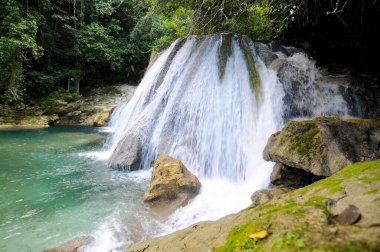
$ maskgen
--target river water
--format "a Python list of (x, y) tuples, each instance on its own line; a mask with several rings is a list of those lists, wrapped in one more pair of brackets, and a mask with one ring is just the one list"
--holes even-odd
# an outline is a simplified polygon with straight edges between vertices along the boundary
[[(65, 241), (80, 235), (91, 234), (97, 238), (97, 251), (106, 251), (110, 249), (122, 249), (133, 241), (142, 240), (146, 235), (143, 229), (144, 221), (139, 220), (144, 216), (144, 209), (139, 202), (144, 192), (149, 176), (149, 171), (131, 174), (113, 171), (108, 168), (100, 152), (103, 145), (105, 134), (99, 130), (95, 129), (71, 127), (55, 127), (42, 129), (0, 131), (0, 251), (37, 251), (61, 244)], [(150, 227), (155, 224), (150, 222)]]

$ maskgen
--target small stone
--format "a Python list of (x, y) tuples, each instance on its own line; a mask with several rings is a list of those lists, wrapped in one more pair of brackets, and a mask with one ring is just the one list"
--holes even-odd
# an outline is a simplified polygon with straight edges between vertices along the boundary
[(278, 197), (280, 195), (290, 191), (290, 189), (285, 187), (274, 187), (276, 188), (272, 188), (260, 190), (255, 192), (251, 197), (252, 205), (250, 206), (258, 206), (266, 203), (270, 201), (274, 198)]
[(349, 205), (348, 207), (339, 214), (337, 215), (335, 215), (329, 218), (330, 223), (335, 223), (343, 225), (352, 225), (356, 223), (360, 220), (361, 216), (361, 214), (359, 210), (356, 206), (352, 205)]

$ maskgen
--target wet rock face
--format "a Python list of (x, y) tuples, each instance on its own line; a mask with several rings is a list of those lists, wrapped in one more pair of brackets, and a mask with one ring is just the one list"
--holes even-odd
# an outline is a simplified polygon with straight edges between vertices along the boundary
[[(356, 76), (350, 73), (344, 72), (341, 74), (336, 73), (332, 74), (326, 73), (322, 75), (314, 65), (308, 65), (300, 66), (298, 62), (291, 59), (281, 59), (279, 58), (272, 61), (270, 68), (277, 71), (277, 76), (282, 86), (284, 93), (283, 102), (284, 106), (283, 113), (283, 120), (286, 122), (294, 118), (301, 117), (311, 117), (320, 115), (320, 113), (315, 113), (316, 107), (325, 107), (326, 111), (322, 114), (329, 115), (343, 115), (348, 114), (352, 116), (363, 118), (380, 118), (380, 85), (377, 78), (366, 76)], [(326, 104), (320, 102), (327, 96), (330, 103), (339, 98), (345, 104), (330, 107)], [(328, 72), (330, 69), (324, 69)]]
[(273, 161), (284, 165), (290, 167), (303, 170), (316, 176), (329, 176), (346, 166), (359, 161), (374, 160), (380, 158), (380, 121), (367, 119), (341, 119), (337, 117), (320, 117), (312, 120), (298, 121), (291, 121), (279, 132), (272, 135), (269, 139), (263, 154), (264, 159), (268, 161)]
[(188, 200), (196, 195), (199, 191), (201, 185), (197, 177), (190, 173), (180, 160), (175, 159), (168, 156), (161, 156), (155, 160), (152, 173), (152, 177), (148, 189), (143, 198), (144, 202), (148, 203), (152, 202), (163, 201), (169, 201), (174, 200), (181, 196), (184, 196), (182, 204), (186, 204)]
[(111, 168), (121, 170), (127, 170), (132, 171), (137, 170), (140, 168), (142, 152), (142, 143), (139, 134), (131, 132), (121, 140), (109, 159), (108, 163)]
[(354, 77), (350, 78), (347, 85), (342, 85), (339, 87), (340, 91), (347, 102), (351, 115), (353, 116), (365, 118), (373, 118), (380, 119), (380, 86), (379, 81), (375, 78), (365, 77)]
[(256, 53), (268, 68), (272, 63), (272, 62), (279, 58), (277, 54), (278, 53), (279, 53), (287, 57), (291, 56), (299, 51), (296, 48), (292, 47), (286, 47), (282, 45), (277, 41), (272, 41), (269, 43), (265, 43), (257, 42), (254, 44)]

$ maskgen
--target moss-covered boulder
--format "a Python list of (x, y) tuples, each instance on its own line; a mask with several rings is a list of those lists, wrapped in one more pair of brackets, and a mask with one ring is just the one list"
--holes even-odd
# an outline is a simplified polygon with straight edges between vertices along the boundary
[[(246, 209), (236, 214), (230, 215), (216, 221), (201, 222), (169, 235), (150, 240), (134, 245), (125, 251), (133, 252), (144, 251), (197, 251), (326, 251), (379, 251), (380, 245), (380, 160), (368, 162), (357, 163), (343, 169), (330, 177), (318, 181), (306, 187), (294, 190), (285, 194), (281, 195), (267, 203), (259, 206)], [(354, 221), (344, 225), (331, 221), (338, 216), (346, 215), (349, 208), (354, 208), (352, 217)], [(255, 234), (264, 230), (261, 234), (267, 234), (260, 236)]]
[(148, 188), (143, 198), (144, 202), (148, 203), (152, 202), (161, 201), (169, 201), (174, 200), (180, 197), (182, 202), (180, 204), (186, 204), (188, 200), (196, 195), (199, 191), (201, 185), (197, 177), (195, 176), (189, 171), (187, 169), (180, 160), (175, 159), (169, 156), (161, 156), (155, 160), (152, 173), (152, 177)]
[(274, 134), (270, 137), (264, 151), (263, 156), (266, 161), (273, 161), (291, 167), (304, 170), (317, 176), (329, 176), (346, 166), (359, 161), (373, 160), (380, 158), (380, 120), (370, 119), (343, 119), (336, 117), (319, 117), (312, 120), (294, 121), (289, 122), (281, 131)]

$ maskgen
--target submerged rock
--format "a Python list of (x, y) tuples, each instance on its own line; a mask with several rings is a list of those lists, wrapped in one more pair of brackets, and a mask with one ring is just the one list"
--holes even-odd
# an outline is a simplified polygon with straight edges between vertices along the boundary
[(90, 243), (93, 239), (93, 237), (89, 236), (79, 236), (81, 237), (77, 237), (69, 241), (58, 247), (53, 248), (42, 251), (44, 252), (76, 252), (81, 251), (80, 248)]
[(373, 119), (341, 119), (337, 117), (319, 117), (312, 120), (296, 121), (289, 122), (281, 131), (274, 134), (270, 137), (264, 151), (263, 155), (265, 160), (272, 161), (291, 167), (303, 170), (317, 176), (329, 176), (346, 166), (359, 161), (363, 161), (372, 160), (380, 158), (380, 121)]
[(155, 160), (152, 173), (152, 177), (148, 189), (143, 198), (144, 202), (169, 201), (181, 198), (181, 204), (186, 204), (188, 200), (196, 195), (199, 191), (201, 185), (197, 177), (188, 171), (181, 161), (168, 156), (161, 156)]

